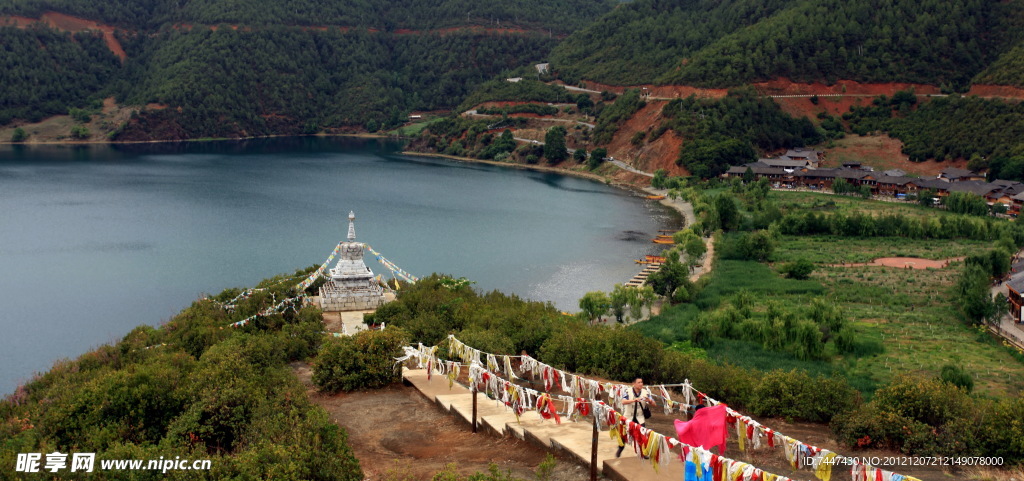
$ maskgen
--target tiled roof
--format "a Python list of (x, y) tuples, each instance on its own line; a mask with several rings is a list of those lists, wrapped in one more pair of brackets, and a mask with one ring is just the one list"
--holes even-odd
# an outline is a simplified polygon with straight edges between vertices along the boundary
[(1010, 288), (1019, 293), (1024, 292), (1024, 274), (1019, 274), (1012, 277), (1006, 284)]

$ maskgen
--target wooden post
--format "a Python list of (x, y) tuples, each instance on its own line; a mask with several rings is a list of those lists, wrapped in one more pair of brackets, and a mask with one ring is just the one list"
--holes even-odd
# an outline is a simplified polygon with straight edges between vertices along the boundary
[(598, 429), (598, 422), (596, 409), (594, 409), (592, 443), (592, 447), (590, 467), (590, 481), (597, 481), (597, 461), (598, 439), (599, 432)]
[(476, 389), (473, 385), (472, 396), (473, 400), (472, 413), (472, 432), (477, 434), (477, 395), (478, 391)]

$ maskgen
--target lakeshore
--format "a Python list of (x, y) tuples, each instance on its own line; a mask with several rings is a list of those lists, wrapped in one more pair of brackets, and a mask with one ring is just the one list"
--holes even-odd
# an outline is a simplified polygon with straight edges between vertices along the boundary
[[(10, 335), (0, 346), (14, 360), (0, 374), (0, 391), (6, 392), (61, 357), (70, 357), (123, 336), (139, 324), (160, 325), (202, 294), (251, 285), (263, 278), (321, 261), (344, 233), (342, 218), (352, 209), (358, 214), (358, 237), (409, 272), (424, 276), (436, 271), (471, 279), (484, 291), (497, 289), (527, 298), (549, 301), (573, 312), (585, 291), (606, 290), (636, 274), (634, 259), (655, 252), (650, 233), (680, 225), (676, 212), (595, 179), (554, 171), (540, 172), (401, 155), (400, 144), (351, 138), (302, 137), (234, 142), (198, 142), (86, 149), (28, 146), (15, 155), (0, 154), (0, 206), (7, 214), (0, 222), (0, 254), (8, 274), (0, 283), (0, 298), (9, 308), (1, 323)], [(376, 273), (391, 276), (382, 266), (372, 266)]]

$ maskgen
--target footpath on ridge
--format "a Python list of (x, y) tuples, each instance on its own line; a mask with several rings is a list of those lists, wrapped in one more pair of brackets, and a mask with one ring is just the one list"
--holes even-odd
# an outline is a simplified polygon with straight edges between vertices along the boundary
[[(551, 420), (543, 420), (533, 412), (524, 413), (518, 420), (511, 410), (482, 394), (478, 394), (477, 406), (478, 434), (483, 435), (514, 436), (566, 456), (586, 466), (590, 466), (593, 435), (593, 424), (589, 421), (574, 422), (563, 418), (560, 425)], [(676, 479), (683, 479), (683, 463), (676, 461), (662, 467), (656, 472), (648, 460), (643, 460), (627, 445), (620, 458), (615, 457), (617, 445), (610, 437), (607, 431), (599, 431), (597, 457), (598, 473), (606, 478), (618, 481), (634, 481)], [(446, 377), (435, 375), (429, 381), (426, 370), (403, 368), (403, 379), (441, 409), (450, 413), (467, 424), (466, 429), (471, 429), (473, 404), (472, 395), (469, 389), (455, 382), (450, 389)]]

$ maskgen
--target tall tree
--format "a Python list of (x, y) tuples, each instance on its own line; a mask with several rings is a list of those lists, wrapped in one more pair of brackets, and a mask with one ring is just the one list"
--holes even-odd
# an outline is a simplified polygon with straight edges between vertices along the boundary
[(548, 159), (549, 163), (555, 164), (564, 161), (568, 156), (565, 137), (566, 135), (566, 129), (561, 126), (556, 126), (549, 129), (545, 135), (544, 156)]

